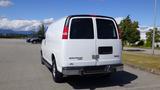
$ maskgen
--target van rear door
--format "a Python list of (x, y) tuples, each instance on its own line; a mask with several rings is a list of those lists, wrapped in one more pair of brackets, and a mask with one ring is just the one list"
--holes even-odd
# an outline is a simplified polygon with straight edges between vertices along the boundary
[(97, 61), (97, 65), (102, 65), (113, 64), (117, 64), (121, 62), (121, 42), (118, 35), (118, 30), (116, 24), (116, 23), (113, 19), (107, 18), (97, 18), (93, 19), (96, 21), (97, 36), (96, 41), (96, 52), (98, 56), (99, 57)]
[(96, 53), (95, 47), (95, 43), (94, 30), (93, 21), (92, 17), (73, 17), (72, 19), (71, 17), (69, 28), (69, 40), (67, 40), (65, 44), (68, 44), (66, 45), (65, 46), (66, 50), (65, 54), (67, 59), (69, 59), (70, 66), (95, 66), (96, 64), (96, 60), (94, 59), (95, 51)]

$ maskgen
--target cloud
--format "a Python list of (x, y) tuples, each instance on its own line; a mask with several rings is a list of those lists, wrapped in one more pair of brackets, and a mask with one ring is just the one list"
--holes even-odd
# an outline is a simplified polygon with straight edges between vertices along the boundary
[(45, 19), (44, 18), (43, 23), (49, 24), (53, 22), (54, 21), (53, 18), (47, 18), (49, 19)]
[[(0, 16), (0, 29), (9, 29), (17, 31), (27, 31), (34, 30), (38, 30), (39, 27), (42, 23), (48, 26), (49, 25), (54, 22), (54, 19), (53, 18), (49, 18), (42, 20), (11, 20), (5, 17)], [(124, 17), (116, 17), (115, 20), (117, 21), (118, 25), (121, 21), (122, 19), (123, 21)]]
[(48, 26), (49, 25), (52, 23), (53, 23), (53, 18), (46, 19), (39, 21), (41, 20), (11, 20), (7, 18), (3, 17), (0, 17), (0, 29), (11, 29), (17, 31), (24, 31), (37, 30), (42, 23)]
[(0, 0), (0, 7), (8, 7), (12, 5), (14, 4), (10, 1), (12, 0)]
[(115, 19), (118, 25), (119, 23), (120, 25), (120, 22), (125, 18), (123, 17), (116, 17)]

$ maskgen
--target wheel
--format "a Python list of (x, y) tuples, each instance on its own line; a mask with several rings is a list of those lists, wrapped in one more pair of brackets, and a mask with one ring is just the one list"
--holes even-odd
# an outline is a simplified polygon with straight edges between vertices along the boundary
[(52, 76), (54, 81), (58, 83), (64, 82), (63, 81), (63, 74), (58, 71), (57, 68), (55, 61), (53, 61), (52, 64)]
[(42, 55), (42, 51), (41, 54), (41, 64), (44, 65), (44, 61), (43, 63), (44, 59)]
[(36, 41), (32, 41), (33, 44), (36, 44)]

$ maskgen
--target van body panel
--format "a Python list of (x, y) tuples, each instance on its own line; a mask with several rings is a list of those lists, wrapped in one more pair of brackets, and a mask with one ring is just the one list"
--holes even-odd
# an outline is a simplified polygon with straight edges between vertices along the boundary
[[(96, 60), (91, 57), (96, 54), (95, 48), (94, 29), (93, 21), (92, 17), (72, 17), (71, 19), (70, 17), (69, 28), (69, 36), (68, 40), (64, 40), (64, 44), (63, 44), (65, 49), (64, 50), (65, 54), (63, 55), (65, 60), (67, 60), (68, 63), (66, 63), (70, 66), (92, 66), (96, 65)], [(86, 24), (91, 25), (92, 28), (90, 28), (92, 31), (93, 37), (90, 38), (88, 35), (88, 37), (86, 36), (82, 37), (82, 36), (77, 34), (78, 33), (81, 33), (81, 31), (80, 31), (76, 33), (75, 33), (74, 32), (76, 32), (74, 30), (81, 28), (87, 29), (88, 28), (84, 28), (88, 26)], [(78, 27), (77, 25), (79, 25), (80, 22), (85, 23), (82, 25), (86, 25), (86, 26), (82, 26)], [(90, 24), (85, 22), (86, 21), (88, 21), (89, 19)], [(76, 34), (76, 35), (73, 35), (72, 34), (73, 31), (74, 34)], [(87, 33), (87, 30), (84, 32)], [(73, 30), (72, 32), (71, 30), (73, 29)], [(75, 23), (76, 23), (78, 24), (74, 24)]]
[(97, 40), (97, 48), (102, 47), (112, 47), (112, 53), (106, 54), (98, 54), (99, 56), (99, 58), (97, 62), (97, 65), (100, 65), (113, 64), (121, 63), (121, 51), (120, 53), (121, 49), (121, 45), (119, 44), (120, 42), (120, 40), (116, 39), (114, 40)]
[(117, 29), (116, 22), (115, 23), (114, 19), (109, 18), (97, 17), (94, 19), (96, 23), (95, 23), (96, 28), (95, 29), (97, 33), (95, 34), (97, 35), (96, 40), (96, 52), (99, 58), (98, 59), (96, 65), (102, 65), (113, 64), (117, 64), (121, 63), (121, 42), (119, 38), (118, 31), (118, 27)]
[[(117, 71), (122, 69), (121, 55), (122, 49), (121, 40), (119, 39), (118, 28), (116, 23), (114, 19), (110, 17), (101, 16), (83, 15), (73, 15), (61, 19), (49, 26), (48, 30), (46, 32), (46, 36), (45, 40), (42, 41), (42, 46), (41, 46), (43, 57), (48, 63), (52, 65), (52, 56), (53, 54), (55, 58), (58, 71), (64, 74), (73, 75), (78, 75), (73, 72), (75, 71), (71, 69), (73, 68), (79, 69), (75, 67), (79, 67), (82, 69), (80, 70), (76, 70), (75, 72), (80, 72), (86, 68), (84, 67), (89, 67), (89, 71), (91, 68), (96, 69), (96, 68), (101, 69), (101, 66), (104, 66), (102, 72), (109, 72), (105, 70), (109, 70), (109, 69), (111, 65), (114, 69), (113, 71), (117, 70)], [(64, 28), (65, 26), (68, 30), (66, 34), (69, 36), (65, 39), (62, 39), (62, 37)], [(92, 70), (95, 72), (98, 70)], [(104, 31), (107, 30), (107, 32)]]
[[(65, 48), (65, 52), (64, 56), (66, 60), (72, 61), (70, 66), (83, 66), (87, 65), (92, 66), (99, 65), (114, 64), (121, 63), (121, 52), (120, 54), (121, 49), (120, 40), (118, 38), (118, 33), (117, 29), (116, 24), (113, 19), (107, 18), (99, 18), (93, 17), (95, 18), (87, 17), (74, 17), (70, 19), (69, 30), (71, 29), (71, 26), (72, 20), (77, 19), (85, 19), (89, 18), (92, 19), (93, 26), (94, 32), (94, 39), (74, 39), (68, 38), (70, 39), (66, 41), (64, 46)], [(114, 39), (98, 39), (97, 36), (97, 28), (96, 19), (108, 20), (112, 21), (113, 25), (115, 29), (116, 38)], [(100, 54), (98, 53), (99, 47), (112, 47), (112, 53), (110, 54)], [(95, 59), (94, 60), (93, 55), (98, 55), (99, 58)], [(70, 31), (69, 36), (70, 36), (70, 32), (71, 33)]]
[(92, 55), (95, 55), (95, 40), (93, 39), (91, 40), (71, 40), (67, 41), (64, 45), (65, 50), (64, 51), (65, 55), (64, 53), (64, 58), (67, 62), (71, 64), (71, 65), (68, 66), (72, 66), (92, 66), (96, 64), (96, 60), (92, 58)]
[(42, 51), (44, 59), (48, 61), (47, 62), (51, 65), (52, 65), (52, 55), (55, 55), (53, 56), (57, 59), (56, 61), (57, 65), (57, 69), (60, 71), (62, 71), (62, 70), (61, 66), (62, 68), (63, 59), (62, 54), (63, 56), (62, 51), (63, 53), (62, 46), (62, 37), (61, 39), (62, 35), (63, 29), (66, 19), (66, 18), (67, 17), (63, 18), (55, 22), (49, 26), (47, 32), (46, 30), (45, 37), (46, 37), (42, 45), (44, 45), (40, 48), (42, 48)]

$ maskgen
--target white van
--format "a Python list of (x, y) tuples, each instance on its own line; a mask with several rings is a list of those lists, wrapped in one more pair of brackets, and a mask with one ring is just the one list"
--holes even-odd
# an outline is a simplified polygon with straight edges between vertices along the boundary
[(115, 20), (111, 17), (102, 16), (94, 15), (72, 15), (61, 19), (50, 25), (47, 31), (46, 30), (45, 38), (42, 42), (41, 49), (41, 60), (42, 64), (46, 64), (52, 71), (53, 78), (55, 82), (59, 82), (62, 80), (63, 76), (74, 75), (98, 74), (105, 73), (110, 73), (120, 71), (124, 70), (123, 69), (123, 65), (121, 61), (121, 55), (122, 49), (121, 40), (119, 36), (118, 29), (118, 27)]

